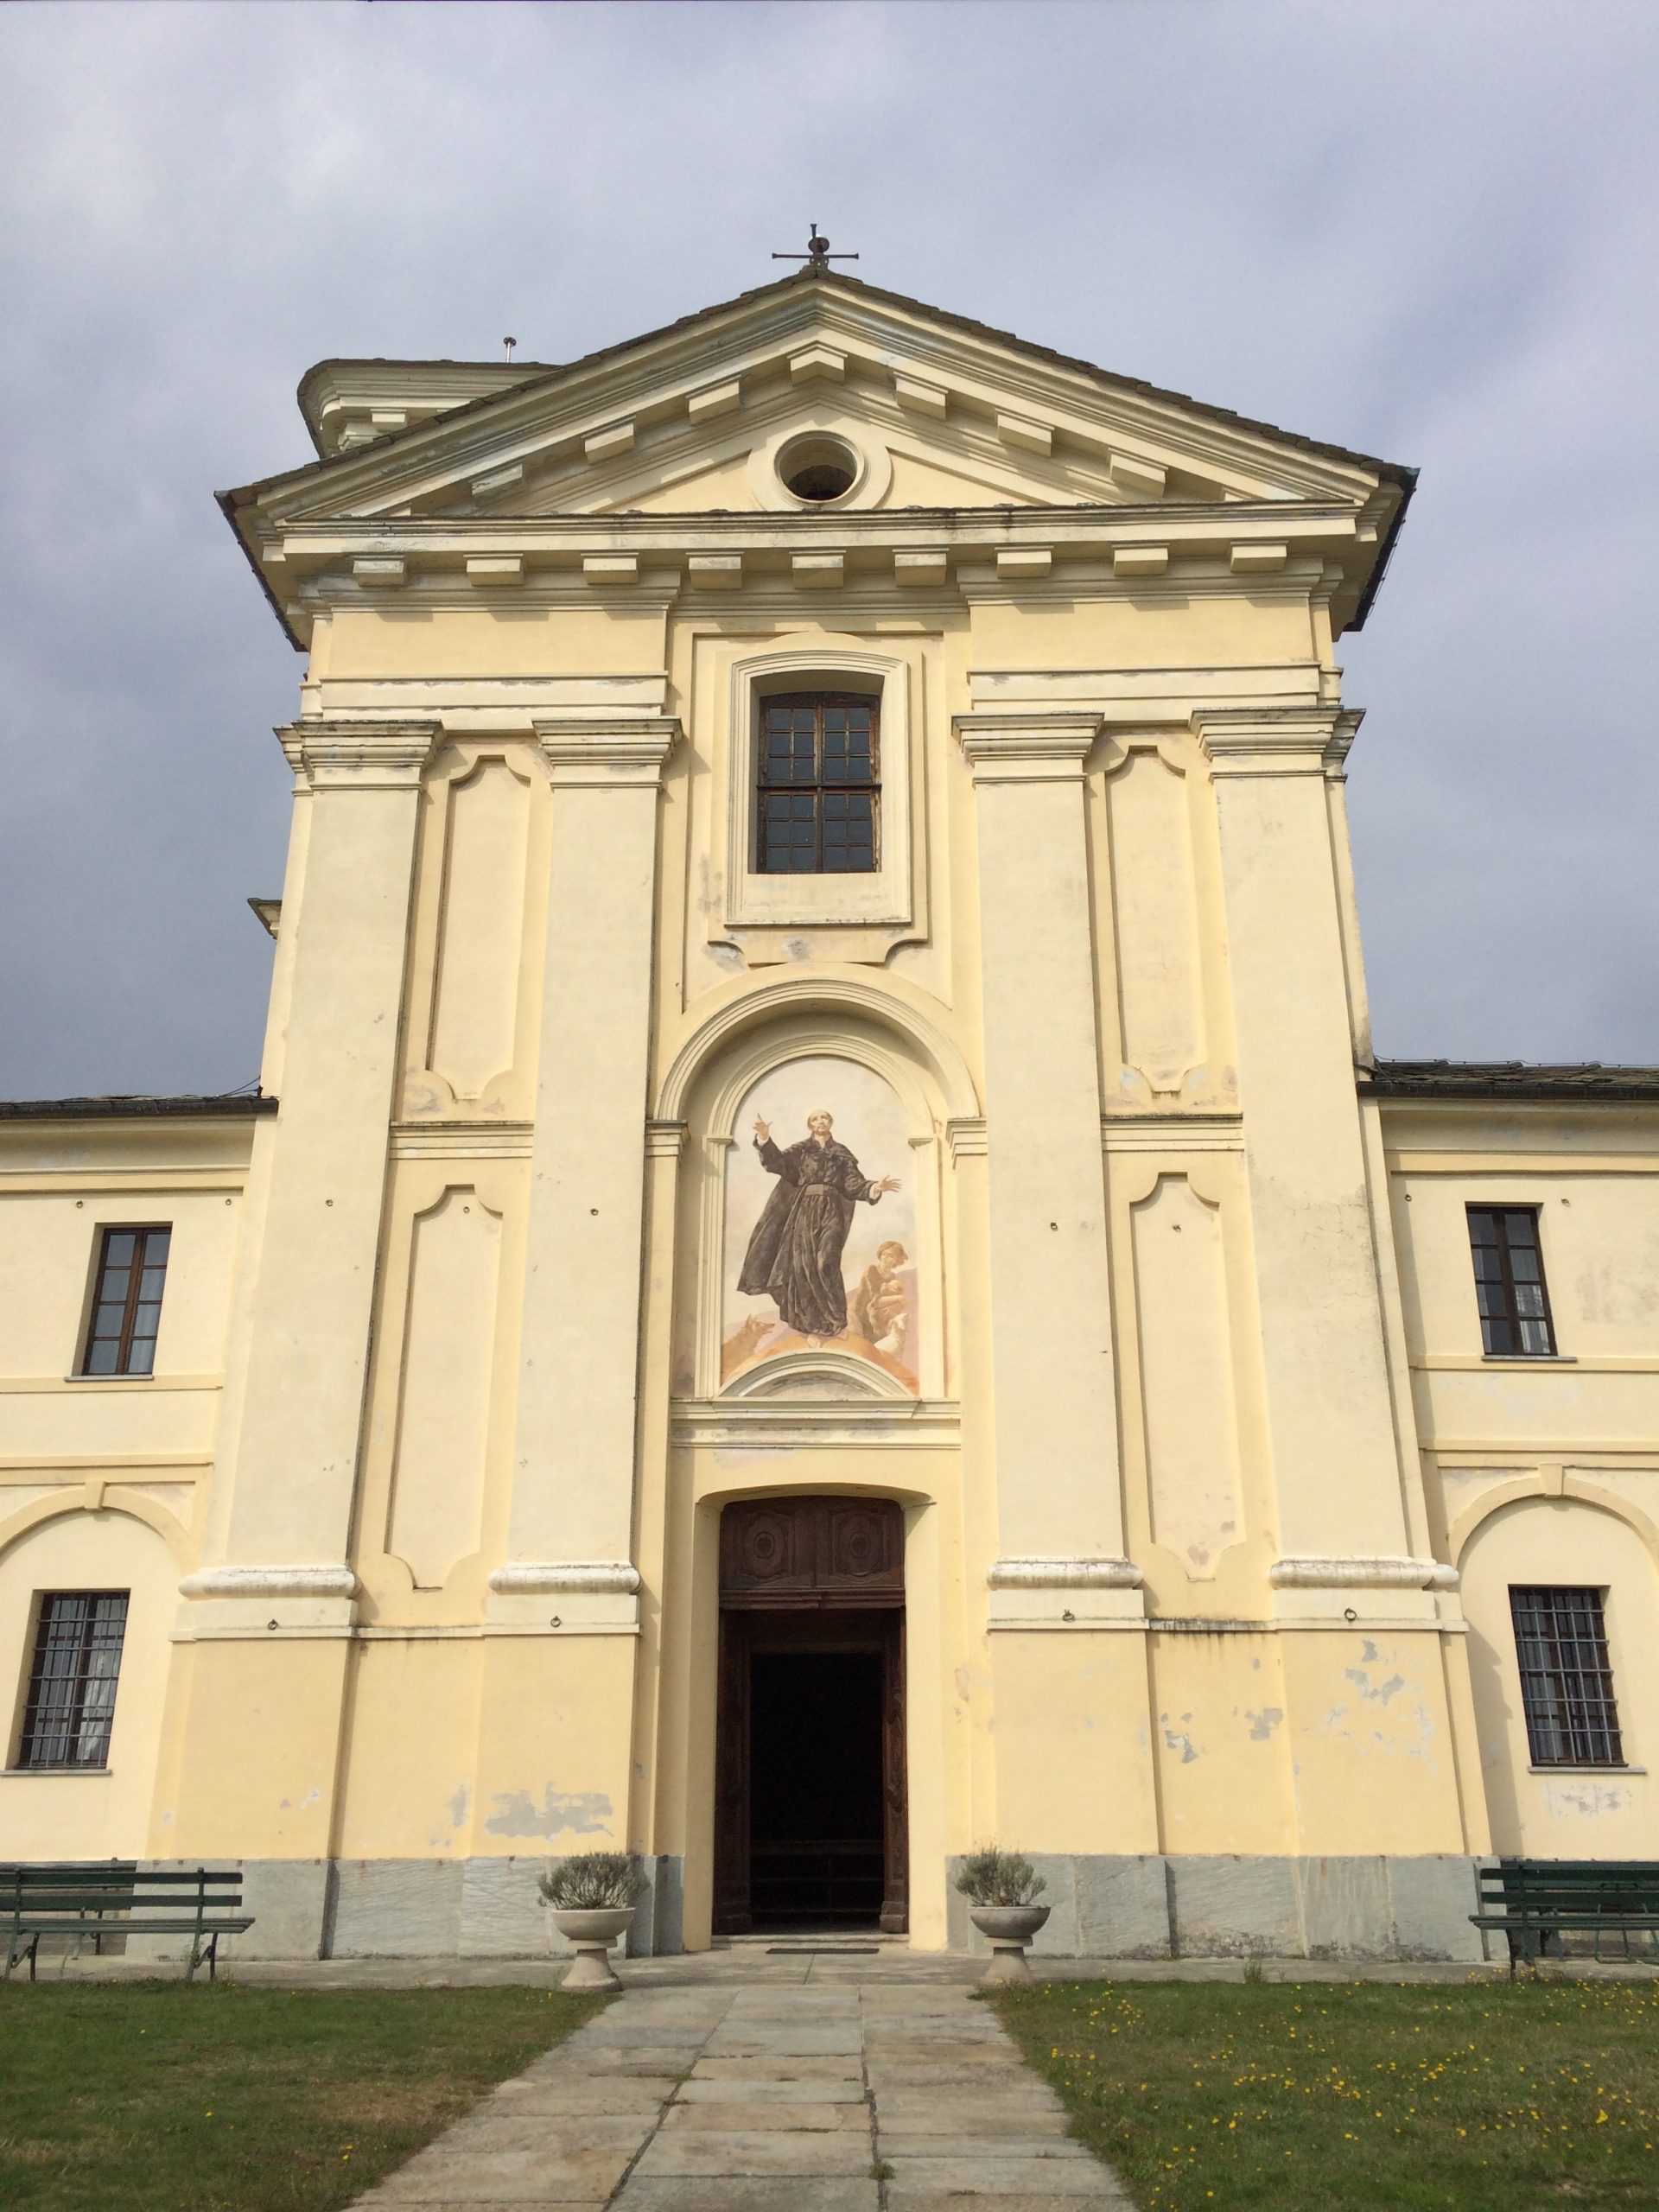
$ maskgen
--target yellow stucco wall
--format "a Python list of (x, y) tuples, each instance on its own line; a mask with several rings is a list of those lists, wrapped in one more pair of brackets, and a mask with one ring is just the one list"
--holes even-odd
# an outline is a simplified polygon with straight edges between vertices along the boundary
[[(1103, 442), (1046, 474), (1026, 429), (988, 429), (986, 365), (963, 364), (934, 454), (849, 336), (838, 397), (812, 367), (812, 416), (876, 457), (836, 577), (791, 566), (832, 521), (759, 494), (753, 458), (721, 449), (716, 518), (685, 508), (691, 437), (665, 397), (586, 491), (492, 493), (481, 448), (412, 476), (356, 454), (259, 537), (266, 572), (311, 645), (300, 719), (282, 734), (297, 786), (264, 1071), (275, 1121), (0, 1128), (0, 1509), (1, 1663), (17, 1681), (32, 1592), (117, 1576), (136, 1593), (110, 1776), (0, 1781), (19, 1850), (365, 1861), (505, 1859), (613, 1842), (684, 1860), (686, 1940), (709, 1931), (719, 1509), (734, 1497), (833, 1491), (895, 1498), (906, 1509), (912, 1940), (946, 1941), (945, 1859), (991, 1835), (1059, 1855), (1659, 1853), (1646, 1780), (1529, 1776), (1504, 1617), (1508, 1582), (1536, 1575), (1604, 1585), (1630, 1764), (1657, 1727), (1653, 1524), (1659, 1512), (1659, 1128), (1653, 1109), (1360, 1103), (1353, 1064), (1370, 1049), (1340, 785), (1357, 720), (1340, 707), (1332, 613), (1375, 550), (1375, 478), (1306, 461), (1209, 434), (1215, 509), (1200, 543), (1145, 505), (1113, 509)], [(741, 1100), (766, 1071), (824, 1054), (871, 1071), (899, 1102), (925, 1295), (903, 1403), (814, 1366), (733, 1390), (720, 1374), (724, 1179)], [(887, 745), (880, 880), (755, 879), (746, 851), (753, 698), (789, 675), (880, 691)], [(1501, 1366), (1481, 1357), (1462, 1209), (1492, 1192), (1541, 1208), (1562, 1359)], [(95, 1222), (175, 1224), (156, 1378), (73, 1383)], [(931, 521), (944, 552), (906, 573), (907, 493), (1014, 518)], [(1166, 569), (1058, 537), (1068, 505)], [(757, 379), (755, 438), (777, 440), (794, 386)], [(1084, 437), (1084, 398), (1054, 395), (1055, 451)], [(1166, 423), (1166, 467), (1190, 487), (1202, 456)], [(149, 1526), (111, 1510), (118, 1488), (143, 1497)]]

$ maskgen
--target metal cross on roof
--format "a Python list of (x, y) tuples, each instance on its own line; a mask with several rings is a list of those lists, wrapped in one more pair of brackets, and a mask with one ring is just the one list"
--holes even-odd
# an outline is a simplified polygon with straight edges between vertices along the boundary
[(817, 223), (810, 224), (809, 245), (805, 253), (772, 253), (773, 259), (791, 259), (804, 262), (809, 270), (826, 270), (830, 263), (834, 260), (857, 259), (861, 257), (855, 253), (834, 254), (830, 251), (830, 240), (819, 233)]

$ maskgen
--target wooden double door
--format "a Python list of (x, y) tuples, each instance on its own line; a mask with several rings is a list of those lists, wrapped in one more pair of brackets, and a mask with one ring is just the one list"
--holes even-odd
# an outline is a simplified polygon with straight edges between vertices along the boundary
[(891, 1502), (830, 1497), (750, 1501), (728, 1507), (721, 1519), (720, 1669), (716, 1748), (715, 1932), (874, 1929), (902, 1933), (907, 1926), (903, 1548), (902, 1514)]

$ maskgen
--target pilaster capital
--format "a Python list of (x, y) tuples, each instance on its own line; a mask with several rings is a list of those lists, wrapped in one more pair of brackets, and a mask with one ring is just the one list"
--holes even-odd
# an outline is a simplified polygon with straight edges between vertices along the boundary
[(315, 791), (379, 791), (416, 789), (442, 731), (439, 719), (358, 720), (318, 718), (278, 727), (275, 733), (289, 762), (302, 782)]
[(678, 716), (636, 715), (623, 717), (537, 720), (532, 726), (556, 785), (600, 788), (657, 787), (666, 760), (682, 733)]
[(1092, 710), (1028, 709), (1005, 712), (970, 712), (955, 716), (952, 724), (976, 784), (1080, 780), (1087, 758), (1103, 728), (1103, 716)]
[(1190, 727), (1211, 766), (1212, 776), (1313, 775), (1339, 774), (1363, 716), (1361, 712), (1326, 703), (1311, 702), (1284, 707), (1245, 706), (1197, 709), (1191, 716)]

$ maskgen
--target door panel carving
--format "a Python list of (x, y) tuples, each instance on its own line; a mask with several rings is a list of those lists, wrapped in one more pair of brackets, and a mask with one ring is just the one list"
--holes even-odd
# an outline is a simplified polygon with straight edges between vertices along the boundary
[(809, 1497), (733, 1504), (721, 1516), (721, 1594), (722, 1606), (807, 1604), (823, 1606), (900, 1606), (903, 1602), (903, 1525), (901, 1510), (891, 1501)]

